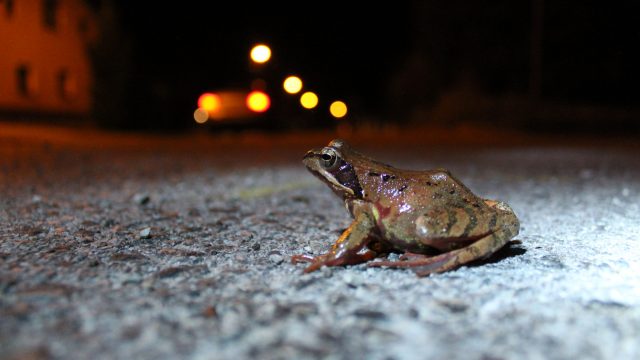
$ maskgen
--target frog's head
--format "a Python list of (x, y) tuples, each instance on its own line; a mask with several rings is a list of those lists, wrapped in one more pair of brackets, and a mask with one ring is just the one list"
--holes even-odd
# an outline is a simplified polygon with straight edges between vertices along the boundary
[(310, 151), (304, 156), (303, 161), (308, 170), (331, 187), (334, 192), (346, 200), (351, 199), (362, 199), (364, 195), (357, 173), (356, 165), (361, 155), (352, 150), (345, 141), (337, 139), (330, 142), (327, 146), (320, 149), (314, 149)]

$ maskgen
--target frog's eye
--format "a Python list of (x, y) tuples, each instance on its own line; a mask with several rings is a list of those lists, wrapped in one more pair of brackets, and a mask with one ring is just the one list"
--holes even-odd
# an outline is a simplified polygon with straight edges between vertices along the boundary
[(321, 155), (321, 159), (320, 161), (321, 165), (325, 168), (330, 168), (334, 165), (335, 165), (337, 159), (337, 155), (335, 151), (334, 150), (329, 148), (329, 149), (324, 150)]

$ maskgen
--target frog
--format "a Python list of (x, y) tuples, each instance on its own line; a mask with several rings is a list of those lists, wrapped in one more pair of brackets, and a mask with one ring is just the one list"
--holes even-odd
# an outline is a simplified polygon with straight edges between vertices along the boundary
[[(304, 269), (304, 273), (314, 272), (323, 267), (346, 266), (364, 263), (372, 267), (408, 268), (421, 277), (453, 270), (477, 260), (486, 259), (510, 242), (520, 231), (520, 222), (512, 208), (505, 202), (483, 198), (476, 195), (449, 171), (443, 168), (431, 170), (403, 170), (372, 159), (353, 149), (344, 139), (334, 139), (325, 147), (308, 151), (303, 158), (303, 163), (309, 171), (327, 185), (344, 203), (353, 220), (326, 253), (316, 256), (301, 254), (291, 256), (292, 264), (311, 263)], [(392, 253), (400, 253), (396, 258), (388, 257)]]

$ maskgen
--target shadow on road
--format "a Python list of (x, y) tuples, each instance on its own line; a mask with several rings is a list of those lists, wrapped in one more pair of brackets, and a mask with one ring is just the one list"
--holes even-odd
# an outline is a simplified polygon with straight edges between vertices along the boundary
[(519, 240), (512, 240), (499, 250), (493, 254), (489, 257), (485, 259), (475, 261), (467, 265), (471, 267), (481, 266), (489, 264), (497, 263), (505, 259), (509, 258), (523, 255), (527, 252), (526, 248), (522, 247), (522, 242)]

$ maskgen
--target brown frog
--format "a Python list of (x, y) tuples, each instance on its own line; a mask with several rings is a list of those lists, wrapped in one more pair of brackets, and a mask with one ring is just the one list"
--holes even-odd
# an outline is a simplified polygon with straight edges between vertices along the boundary
[(369, 262), (368, 266), (408, 267), (420, 276), (447, 271), (475, 260), (488, 257), (509, 242), (519, 231), (519, 221), (512, 209), (506, 203), (478, 197), (445, 169), (421, 171), (401, 170), (373, 160), (355, 151), (344, 140), (333, 140), (325, 148), (310, 150), (302, 161), (312, 173), (329, 185), (334, 192), (343, 199), (354, 220), (326, 254), (314, 257), (306, 255), (296, 255), (292, 257), (292, 263), (305, 262), (311, 263), (304, 271), (308, 273), (323, 267), (363, 263), (390, 252), (405, 252), (397, 261), (386, 260)]

